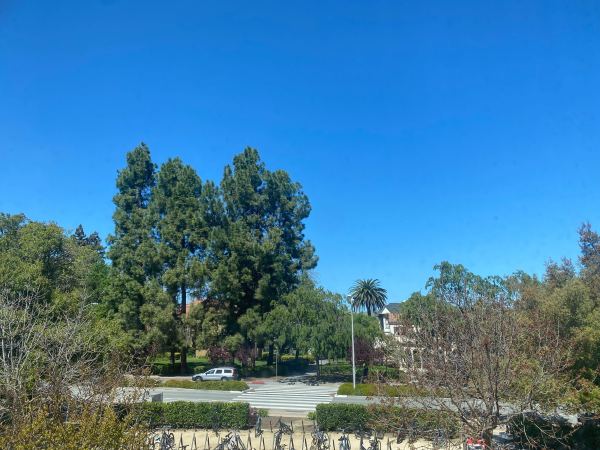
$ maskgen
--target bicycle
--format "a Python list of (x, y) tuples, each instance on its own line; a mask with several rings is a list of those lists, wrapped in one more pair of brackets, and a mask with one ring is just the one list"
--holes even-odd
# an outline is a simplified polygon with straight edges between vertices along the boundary
[(349, 437), (345, 430), (342, 430), (342, 433), (339, 439), (338, 438), (339, 444), (339, 450), (351, 450), (351, 446), (350, 442)]
[(254, 430), (255, 433), (255, 437), (258, 437), (262, 435), (263, 434), (262, 425), (262, 419), (260, 415), (258, 415)]
[(278, 430), (274, 434), (274, 439), (273, 450), (285, 450), (286, 445), (281, 442), (284, 435), (290, 435), (294, 432), (291, 427), (283, 422), (279, 418), (278, 425)]
[(175, 450), (175, 438), (174, 433), (170, 432), (167, 430), (163, 430), (162, 434), (156, 434), (152, 440), (151, 445), (152, 450)]
[(329, 439), (328, 435), (324, 432), (316, 428), (311, 435), (312, 435), (312, 440), (310, 450), (329, 450)]

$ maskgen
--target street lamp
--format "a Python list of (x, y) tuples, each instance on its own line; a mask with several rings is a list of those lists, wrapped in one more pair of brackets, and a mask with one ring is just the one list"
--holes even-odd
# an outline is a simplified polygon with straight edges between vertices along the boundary
[(353, 390), (357, 389), (356, 388), (356, 380), (355, 357), (355, 351), (354, 336), (353, 313), (353, 300), (352, 298), (349, 294), (347, 297), (350, 305), (351, 323), (351, 329), (352, 351), (352, 370)]

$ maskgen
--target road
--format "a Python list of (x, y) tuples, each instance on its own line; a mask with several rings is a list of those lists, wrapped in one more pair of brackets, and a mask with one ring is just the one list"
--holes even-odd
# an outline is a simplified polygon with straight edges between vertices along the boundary
[(169, 388), (156, 388), (150, 390), (150, 394), (162, 393), (164, 402), (183, 401), (205, 402), (226, 401), (241, 401), (249, 403), (251, 407), (267, 409), (273, 414), (285, 416), (305, 416), (309, 412), (315, 410), (317, 404), (335, 402), (335, 397), (339, 384), (333, 383), (324, 384), (319, 386), (310, 386), (300, 383), (290, 385), (266, 380), (264, 383), (249, 383), (250, 389), (244, 392), (234, 391), (223, 391)]

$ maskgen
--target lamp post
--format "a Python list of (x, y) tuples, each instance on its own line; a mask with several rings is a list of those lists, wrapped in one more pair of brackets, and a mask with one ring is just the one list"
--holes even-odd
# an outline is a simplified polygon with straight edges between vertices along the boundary
[(355, 351), (354, 336), (353, 313), (353, 303), (352, 298), (349, 294), (347, 297), (350, 305), (351, 323), (351, 334), (352, 346), (351, 344), (352, 352), (352, 370), (353, 390), (357, 389), (356, 388), (356, 380), (355, 357)]

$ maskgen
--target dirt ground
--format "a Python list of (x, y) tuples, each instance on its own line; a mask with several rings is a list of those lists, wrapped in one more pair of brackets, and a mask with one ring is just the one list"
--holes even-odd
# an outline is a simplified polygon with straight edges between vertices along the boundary
[[(175, 449), (190, 450), (203, 450), (214, 449), (222, 440), (227, 433), (226, 430), (218, 434), (211, 430), (169, 430), (173, 433), (175, 440)], [(462, 449), (462, 445), (458, 441), (447, 443), (446, 445), (434, 447), (430, 441), (420, 440), (412, 443), (404, 442), (398, 444), (393, 435), (386, 435), (380, 442), (380, 450), (405, 450), (446, 449)], [(254, 430), (245, 430), (238, 432), (242, 442), (247, 449), (262, 450), (274, 450), (273, 432), (266, 428), (261, 436), (256, 436)], [(309, 430), (305, 428), (305, 434), (300, 427), (295, 427), (292, 435), (283, 435), (282, 442), (287, 450), (310, 450), (312, 437)], [(340, 433), (327, 433), (329, 440), (329, 450), (339, 450), (339, 441)], [(361, 450), (360, 440), (351, 433), (350, 438), (350, 448), (354, 450)], [(369, 442), (365, 441), (362, 446), (369, 449)]]

